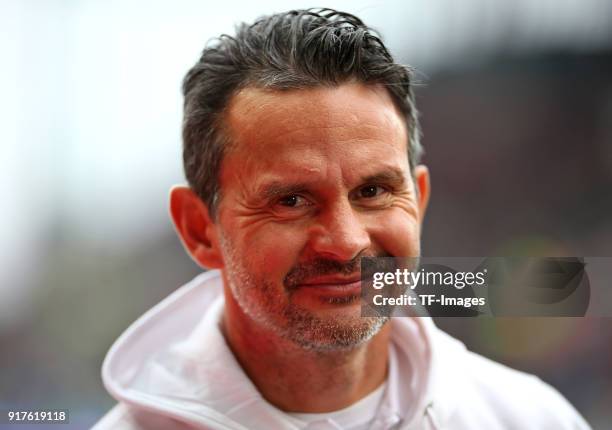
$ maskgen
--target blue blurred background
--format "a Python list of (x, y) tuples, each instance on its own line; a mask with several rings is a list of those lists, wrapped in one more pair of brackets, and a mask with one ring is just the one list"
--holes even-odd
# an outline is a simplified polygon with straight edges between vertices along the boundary
[[(115, 403), (101, 386), (99, 371), (104, 354), (115, 338), (138, 316), (200, 271), (183, 252), (167, 216), (168, 187), (182, 181), (180, 81), (208, 39), (265, 13), (321, 5), (302, 2), (184, 1), (5, 0), (0, 2), (0, 165), (0, 240), (0, 408), (69, 408), (72, 428), (87, 428)], [(381, 32), (397, 60), (418, 68), (418, 99), (424, 131), (425, 160), (432, 173), (433, 196), (423, 235), (424, 256), (569, 255), (612, 256), (612, 2), (604, 0), (440, 1), (392, 1), (329, 1), (324, 5), (354, 13)], [(538, 319), (438, 319), (438, 324), (484, 355), (537, 375), (557, 387), (598, 430), (612, 427), (612, 318), (542, 318)]]

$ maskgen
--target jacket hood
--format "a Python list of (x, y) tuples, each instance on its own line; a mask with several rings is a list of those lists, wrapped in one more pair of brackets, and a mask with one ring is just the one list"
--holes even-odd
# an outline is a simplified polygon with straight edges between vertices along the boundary
[[(111, 347), (102, 365), (102, 379), (107, 390), (115, 399), (132, 407), (145, 410), (184, 422), (196, 427), (235, 429), (260, 428), (299, 429), (282, 412), (266, 402), (262, 402), (262, 397), (231, 354), (220, 330), (211, 329), (217, 325), (223, 310), (222, 280), (218, 271), (210, 271), (200, 275), (148, 311), (128, 328)], [(379, 428), (424, 429), (442, 429), (457, 405), (457, 397), (451, 390), (455, 387), (461, 387), (460, 372), (452, 371), (460, 367), (465, 346), (435, 327), (430, 317), (392, 318), (392, 338), (398, 357), (409, 357), (413, 368), (424, 369), (414, 374), (407, 388), (414, 396), (405, 396), (406, 391), (395, 393), (391, 400), (382, 403), (377, 420)], [(401, 378), (390, 371), (389, 378)], [(445, 356), (447, 361), (444, 366), (441, 362)]]

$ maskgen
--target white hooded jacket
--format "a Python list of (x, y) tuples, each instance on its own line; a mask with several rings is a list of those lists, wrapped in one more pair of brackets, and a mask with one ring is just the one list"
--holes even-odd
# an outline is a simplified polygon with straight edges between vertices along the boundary
[[(149, 429), (153, 430), (212, 429), (246, 430), (257, 429), (302, 430), (287, 415), (266, 402), (242, 370), (231, 353), (218, 327), (219, 318), (223, 309), (222, 282), (219, 271), (210, 271), (197, 277), (151, 309), (128, 328), (111, 347), (103, 364), (102, 376), (105, 387), (119, 403), (94, 426), (94, 430), (116, 429), (121, 430)], [(468, 351), (462, 343), (436, 328), (430, 318), (393, 318), (392, 341), (395, 360), (402, 360), (415, 370), (411, 375), (400, 374), (399, 367), (390, 365), (386, 391), (370, 429), (424, 430), (463, 429), (577, 430), (589, 429), (588, 424), (559, 393), (536, 377), (511, 369)]]

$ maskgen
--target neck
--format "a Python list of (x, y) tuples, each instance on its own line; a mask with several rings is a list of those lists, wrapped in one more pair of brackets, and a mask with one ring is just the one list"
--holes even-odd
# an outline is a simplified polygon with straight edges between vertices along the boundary
[(267, 401), (284, 411), (310, 413), (321, 413), (335, 411), (349, 406), (373, 391), (385, 381), (387, 369), (390, 325), (386, 324), (380, 331), (369, 340), (351, 349), (344, 349), (317, 351), (306, 349), (257, 324), (245, 315), (230, 293), (226, 292), (226, 301), (222, 327), (223, 333), (229, 346), (245, 372)]

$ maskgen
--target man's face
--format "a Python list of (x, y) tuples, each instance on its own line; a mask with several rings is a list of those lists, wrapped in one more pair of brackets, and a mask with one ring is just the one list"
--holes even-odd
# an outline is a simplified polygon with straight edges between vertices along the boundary
[(216, 229), (222, 256), (224, 280), (245, 318), (304, 347), (317, 349), (350, 348), (370, 338), (381, 328), (385, 319), (360, 317), (359, 257), (368, 256), (419, 256), (420, 219), (424, 208), (415, 189), (408, 162), (406, 126), (387, 92), (382, 87), (357, 84), (345, 84), (337, 87), (296, 90), (286, 92), (247, 88), (234, 96), (227, 111), (225, 124), (233, 144), (223, 160), (220, 178), (221, 192)]

